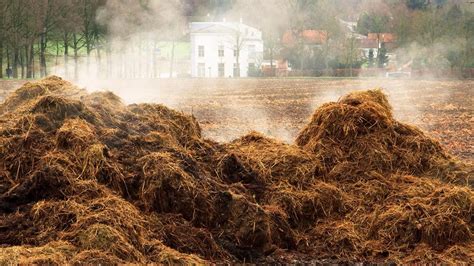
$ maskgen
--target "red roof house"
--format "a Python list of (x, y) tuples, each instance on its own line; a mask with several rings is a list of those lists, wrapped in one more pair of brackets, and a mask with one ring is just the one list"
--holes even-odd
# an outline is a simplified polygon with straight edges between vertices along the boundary
[(282, 40), (282, 44), (287, 47), (292, 47), (294, 46), (300, 41), (307, 45), (319, 45), (323, 44), (327, 42), (327, 31), (319, 30), (304, 30), (299, 32), (295, 31), (287, 30), (283, 35)]
[(392, 33), (369, 33), (368, 35), (368, 39), (371, 40), (379, 41), (385, 43), (392, 43), (396, 41), (396, 36)]

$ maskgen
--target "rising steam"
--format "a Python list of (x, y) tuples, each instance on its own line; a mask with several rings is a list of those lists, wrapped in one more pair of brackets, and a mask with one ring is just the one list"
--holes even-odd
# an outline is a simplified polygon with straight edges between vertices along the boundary
[[(81, 58), (76, 71), (73, 65), (54, 68), (54, 73), (65, 77), (92, 91), (105, 89), (113, 91), (124, 99), (126, 103), (151, 102), (162, 103), (176, 109), (192, 113), (195, 108), (205, 110), (209, 108), (209, 113), (223, 118), (243, 121), (249, 126), (231, 131), (227, 128), (213, 132), (218, 140), (227, 141), (251, 130), (256, 130), (289, 142), (293, 140), (297, 131), (277, 124), (259, 98), (253, 97), (247, 100), (243, 106), (241, 102), (229, 103), (224, 108), (216, 109), (221, 113), (213, 113), (210, 106), (214, 103), (209, 98), (213, 93), (208, 87), (229, 86), (227, 82), (220, 80), (201, 81), (197, 80), (163, 79), (177, 76), (178, 69), (185, 69), (191, 64), (184, 59), (184, 65), (178, 65), (171, 55), (169, 50), (162, 49), (159, 45), (187, 41), (187, 24), (190, 20), (181, 1), (150, 0), (147, 6), (142, 5), (141, 1), (129, 0), (109, 0), (98, 13), (97, 20), (107, 31), (106, 42), (100, 44), (90, 56)], [(365, 78), (343, 88), (336, 87), (332, 89), (314, 93), (314, 98), (309, 104), (308, 109), (313, 110), (323, 103), (336, 100), (341, 96), (351, 90), (378, 87), (385, 88), (390, 97), (397, 117), (402, 120), (410, 122), (419, 122), (421, 116), (416, 104), (416, 100), (419, 92), (411, 87), (410, 80), (390, 80), (379, 78), (369, 79)], [(218, 15), (210, 13), (209, 20), (220, 20), (226, 18), (228, 22), (242, 20), (250, 25), (259, 24), (264, 35), (275, 35), (277, 40), (281, 30), (289, 28), (292, 17), (291, 1), (277, 0), (262, 1), (252, 0), (237, 0), (231, 9)], [(460, 37), (451, 41), (441, 40), (428, 46), (422, 46), (416, 42), (396, 52), (399, 56), (401, 62), (406, 62), (413, 58), (436, 54), (441, 56), (460, 45), (466, 45)], [(247, 82), (232, 81), (232, 90), (237, 91), (247, 89)]]

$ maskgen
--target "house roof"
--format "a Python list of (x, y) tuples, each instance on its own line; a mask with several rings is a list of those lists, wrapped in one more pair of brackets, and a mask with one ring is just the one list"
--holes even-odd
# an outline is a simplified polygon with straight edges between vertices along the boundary
[(190, 24), (190, 32), (193, 33), (229, 33), (242, 32), (246, 30), (257, 32), (261, 32), (259, 30), (249, 26), (242, 23), (228, 22), (194, 22)]
[(369, 33), (368, 35), (368, 39), (371, 40), (380, 41), (386, 43), (391, 43), (396, 41), (396, 36), (392, 33)]
[(229, 23), (191, 23), (190, 26), (190, 32), (193, 33), (233, 33), (239, 30), (238, 29), (238, 28), (233, 25)]
[(360, 39), (359, 42), (359, 46), (360, 48), (371, 49), (376, 49), (378, 48), (378, 44), (377, 40), (367, 39)]
[(327, 31), (319, 30), (304, 30), (300, 32), (293, 31), (289, 30), (287, 30), (283, 35), (282, 40), (282, 44), (288, 47), (294, 46), (298, 41), (303, 41), (303, 43), (308, 44), (322, 44), (326, 43), (327, 39)]

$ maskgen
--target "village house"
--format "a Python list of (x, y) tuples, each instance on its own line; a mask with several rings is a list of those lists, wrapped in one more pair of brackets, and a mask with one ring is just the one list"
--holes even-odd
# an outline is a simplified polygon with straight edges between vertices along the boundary
[[(281, 42), (282, 48), (280, 52), (281, 59), (278, 60), (275, 73), (276, 73), (276, 76), (288, 76), (290, 72), (294, 72), (295, 70), (291, 68), (287, 58), (290, 56), (292, 50), (297, 49), (301, 51), (304, 51), (305, 55), (304, 56), (300, 56), (300, 60), (302, 61), (307, 58), (310, 58), (314, 56), (315, 50), (322, 49), (323, 45), (327, 43), (328, 36), (327, 31), (310, 29), (304, 30), (288, 30), (284, 32), (281, 38)], [(301, 61), (301, 65), (304, 64)]]
[[(372, 50), (374, 58), (378, 57), (378, 52), (380, 48), (384, 47), (389, 52), (396, 48), (396, 36), (392, 33), (369, 33), (366, 38), (359, 39), (359, 47), (362, 52), (362, 55), (367, 58), (369, 57), (370, 50)], [(394, 61), (392, 57), (390, 61)], [(392, 55), (388, 53), (389, 57)]]
[(378, 55), (379, 43), (375, 40), (374, 40), (366, 38), (362, 39), (359, 39), (359, 48), (361, 51), (363, 57), (368, 58), (371, 50), (373, 54), (373, 56), (375, 59)]
[(263, 43), (261, 31), (240, 22), (192, 22), (190, 26), (191, 56), (191, 77), (209, 77), (213, 78), (234, 77), (247, 77), (252, 74), (252, 71), (259, 69), (263, 59)]
[(396, 38), (394, 34), (392, 33), (368, 33), (367, 39), (376, 41), (380, 44), (383, 43), (387, 45), (394, 45), (396, 40)]
[(298, 31), (294, 31), (288, 30), (283, 34), (282, 39), (282, 45), (288, 48), (292, 48), (300, 44), (311, 47), (320, 47), (327, 42), (327, 31), (319, 30), (313, 30), (307, 29), (309, 30)]

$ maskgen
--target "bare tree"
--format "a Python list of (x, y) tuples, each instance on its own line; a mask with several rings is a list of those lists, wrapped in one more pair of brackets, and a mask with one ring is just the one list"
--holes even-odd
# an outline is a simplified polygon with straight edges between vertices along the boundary
[(39, 45), (40, 75), (43, 76), (47, 76), (48, 73), (47, 68), (46, 52), (47, 52), (49, 38), (53, 31), (56, 30), (58, 25), (61, 20), (62, 14), (71, 9), (61, 0), (37, 0), (36, 8), (37, 8), (39, 17), (38, 21), (38, 25), (40, 29), (39, 34)]
[(9, 27), (7, 23), (7, 15), (9, 12), (12, 2), (13, 1), (1, 0), (0, 1), (0, 78), (3, 78), (4, 67), (3, 66), (4, 52), (5, 54), (4, 50), (6, 46), (6, 41), (7, 32), (9, 31)]
[(10, 52), (9, 59), (12, 63), (11, 66), (13, 73), (13, 78), (18, 78), (19, 76), (18, 69), (20, 65), (21, 49), (24, 42), (25, 31), (27, 27), (25, 26), (29, 17), (27, 13), (28, 8), (24, 3), (17, 1), (10, 1), (9, 6), (9, 14), (6, 18), (9, 26), (9, 30), (7, 33), (8, 44), (10, 48)]
[(82, 23), (82, 33), (87, 55), (87, 72), (89, 72), (90, 66), (91, 53), (94, 49), (98, 48), (97, 46), (100, 33), (99, 26), (96, 20), (96, 15), (98, 8), (104, 4), (104, 1), (100, 0), (79, 0), (78, 8), (80, 9), (80, 15)]
[(240, 68), (240, 62), (241, 52), (244, 46), (245, 41), (245, 37), (243, 33), (242, 32), (242, 27), (241, 23), (236, 23), (236, 28), (230, 29), (230, 34), (226, 41), (227, 43), (228, 48), (229, 48), (234, 51), (233, 52), (235, 58), (235, 62), (233, 74), (234, 77), (240, 77), (241, 73)]

